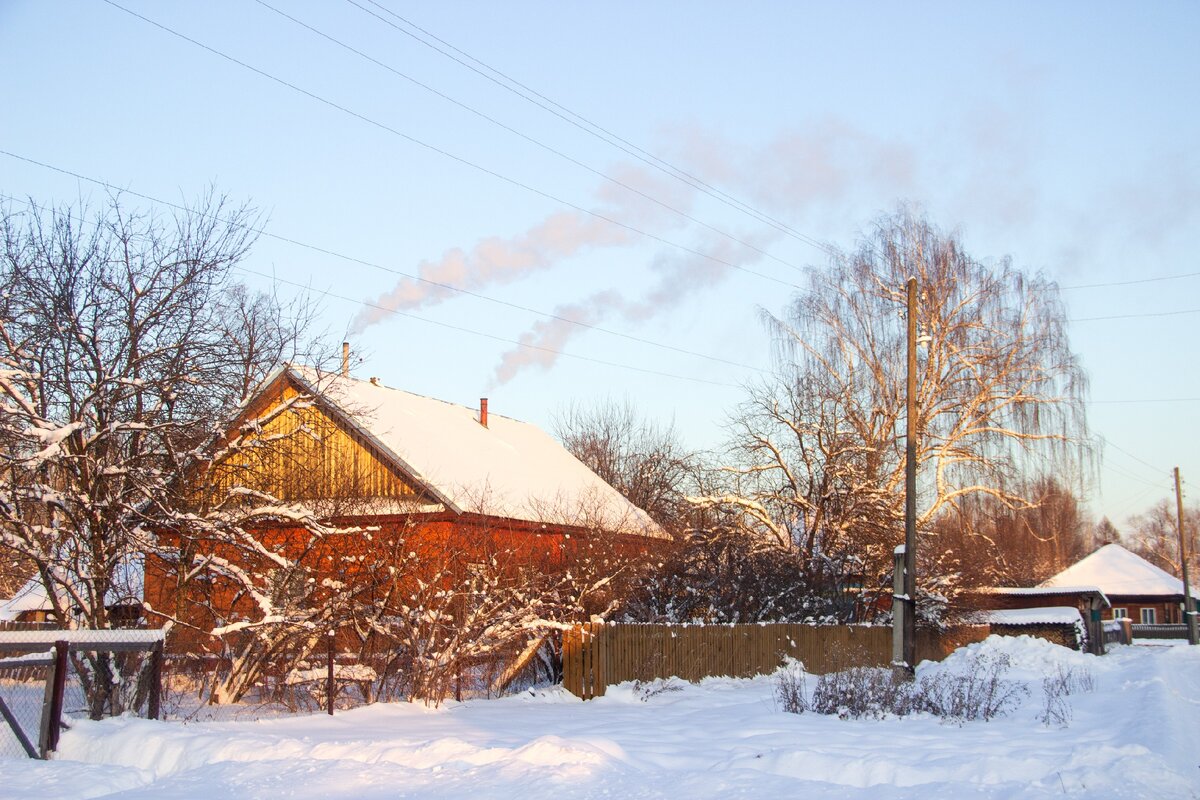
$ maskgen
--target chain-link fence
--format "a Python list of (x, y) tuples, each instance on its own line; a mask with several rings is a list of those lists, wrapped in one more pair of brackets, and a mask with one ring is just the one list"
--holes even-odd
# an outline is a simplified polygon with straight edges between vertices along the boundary
[(0, 725), (0, 757), (7, 758), (38, 757), (39, 746), (44, 737), (43, 726), (46, 704), (49, 699), (48, 687), (54, 664), (53, 650), (43, 652), (0, 658), (0, 711), (6, 724)]
[[(211, 705), (232, 672), (229, 659), (211, 654), (170, 654), (164, 659), (161, 682), (163, 719), (221, 719), (233, 717), (260, 718), (296, 713), (315, 713), (329, 710), (329, 663), (327, 653), (292, 663), (272, 664), (242, 695), (223, 701), (231, 705)], [(438, 702), (434, 699), (414, 692), (414, 677), (417, 667), (399, 652), (380, 652), (366, 656), (342, 651), (335, 656), (333, 666), (333, 709), (340, 711), (380, 702), (411, 701)], [(495, 656), (462, 660), (447, 678), (446, 699), (460, 700), (496, 697), (555, 682), (555, 677), (542, 659), (518, 671), (512, 671), (513, 655), (506, 653)]]
[(96, 719), (128, 713), (154, 718), (159, 715), (163, 635), (161, 631), (133, 630), (83, 631), (0, 631), (0, 757), (45, 757), (56, 749), (60, 731), (74, 719), (87, 718)]

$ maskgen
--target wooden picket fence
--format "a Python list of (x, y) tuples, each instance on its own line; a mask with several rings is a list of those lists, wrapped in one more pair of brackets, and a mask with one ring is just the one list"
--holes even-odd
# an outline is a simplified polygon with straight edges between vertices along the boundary
[[(563, 686), (583, 700), (604, 695), (607, 686), (631, 680), (646, 681), (674, 676), (693, 682), (709, 676), (745, 677), (773, 672), (788, 657), (801, 661), (809, 673), (821, 674), (853, 666), (885, 666), (891, 662), (892, 628), (853, 625), (825, 626), (781, 623), (729, 625), (671, 625), (589, 622), (563, 632)], [(987, 638), (989, 627), (969, 626), (942, 631), (918, 631), (917, 660), (941, 660), (958, 646)]]

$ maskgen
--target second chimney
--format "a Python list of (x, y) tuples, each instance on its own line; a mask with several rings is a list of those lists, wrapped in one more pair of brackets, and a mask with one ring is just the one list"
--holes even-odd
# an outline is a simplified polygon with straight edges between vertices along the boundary
[(480, 423), (484, 428), (488, 427), (488, 398), (481, 398), (480, 402), (479, 419)]

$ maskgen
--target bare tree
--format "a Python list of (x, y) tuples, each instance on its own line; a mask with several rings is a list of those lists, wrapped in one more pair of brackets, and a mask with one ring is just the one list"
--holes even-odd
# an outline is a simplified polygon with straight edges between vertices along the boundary
[[(1133, 552), (1173, 575), (1180, 575), (1178, 520), (1175, 503), (1170, 500), (1164, 500), (1142, 513), (1129, 518), (1128, 526), (1132, 531), (1121, 535), (1122, 542)], [(1200, 528), (1200, 507), (1192, 505), (1184, 507), (1184, 529), (1188, 544), (1189, 566), (1189, 577), (1200, 574), (1200, 556), (1197, 552), (1197, 532)]]
[(1089, 552), (1107, 544), (1118, 542), (1122, 536), (1120, 532), (1106, 515), (1096, 524), (1089, 542)]
[(919, 529), (928, 534), (934, 519), (982, 495), (1007, 510), (1031, 508), (1040, 501), (1026, 476), (1044, 474), (1075, 476), (1089, 463), (1084, 405), (1085, 377), (1068, 343), (1064, 310), (1053, 282), (1023, 274), (1006, 260), (990, 267), (968, 256), (958, 240), (910, 213), (902, 212), (881, 219), (855, 252), (835, 258), (827, 268), (810, 270), (806, 287), (783, 316), (763, 315), (775, 339), (777, 380), (756, 390), (735, 419), (729, 472), (737, 478), (733, 496), (701, 496), (695, 502), (737, 509), (747, 530), (777, 546), (798, 548), (815, 571), (853, 557), (862, 560), (864, 574), (879, 577), (890, 568), (892, 546), (903, 539), (905, 336), (905, 282), (912, 275), (920, 282), (918, 329), (923, 343), (918, 391)]
[(1079, 560), (1092, 550), (1092, 529), (1080, 511), (1076, 497), (1054, 478), (1040, 478), (1023, 493), (1033, 501), (1027, 507), (1012, 509), (986, 495), (978, 495), (959, 503), (932, 523), (925, 545), (926, 574), (952, 577), (954, 588), (970, 589), (987, 586), (1030, 586), (1045, 580)]
[(678, 531), (688, 510), (686, 497), (695, 491), (696, 475), (702, 464), (699, 455), (684, 448), (672, 423), (664, 426), (641, 418), (630, 403), (608, 400), (589, 407), (571, 405), (555, 418), (555, 433), (569, 451), (599, 476), (668, 530)]
[(547, 631), (563, 622), (564, 570), (547, 569), (543, 553), (532, 553), (498, 531), (482, 527), (474, 531), (470, 543), (455, 534), (440, 537), (411, 524), (400, 530), (387, 531), (388, 547), (371, 562), (354, 594), (360, 601), (351, 620), (367, 652), (373, 654), (382, 676), (381, 697), (401, 697), (437, 705), (452, 695), (461, 698), (463, 691), (491, 687), (509, 664), (526, 651), (541, 646)]
[[(277, 326), (287, 314), (270, 298), (256, 298), (232, 281), (232, 269), (245, 258), (254, 240), (254, 213), (209, 193), (189, 211), (170, 216), (131, 213), (115, 198), (95, 214), (84, 208), (4, 210), (0, 228), (4, 248), (0, 270), (0, 418), (0, 543), (36, 570), (59, 624), (103, 629), (128, 622), (116, 612), (141, 607), (141, 555), (158, 547), (155, 532), (181, 510), (186, 468), (203, 458), (203, 448), (221, 439), (223, 424), (244, 397), (246, 385), (294, 347), (304, 326)], [(93, 714), (105, 703), (112, 669), (104, 654), (93, 657), (84, 672), (92, 688)]]
[[(608, 401), (585, 409), (574, 405), (558, 419), (557, 433), (569, 450), (634, 503), (649, 511), (672, 536), (672, 541), (654, 542), (628, 592), (619, 594), (616, 615), (626, 620), (653, 622), (740, 622), (825, 619), (846, 609), (847, 597), (827, 592), (814, 579), (811, 563), (783, 544), (791, 535), (777, 527), (766, 529), (764, 537), (748, 536), (738, 511), (734, 511), (737, 477), (709, 467), (706, 455), (686, 450), (671, 427), (663, 427), (641, 418), (631, 404)], [(768, 520), (777, 507), (748, 510)], [(693, 500), (697, 497), (716, 498), (713, 502)], [(856, 570), (855, 562), (841, 565)]]

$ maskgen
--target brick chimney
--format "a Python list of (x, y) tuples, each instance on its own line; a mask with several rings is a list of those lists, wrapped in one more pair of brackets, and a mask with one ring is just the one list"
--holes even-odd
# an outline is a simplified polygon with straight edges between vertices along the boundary
[(479, 421), (484, 428), (488, 427), (488, 400), (486, 397), (480, 399)]
[(344, 341), (342, 344), (342, 355), (341, 372), (343, 377), (349, 377), (350, 367), (350, 347), (349, 342)]

